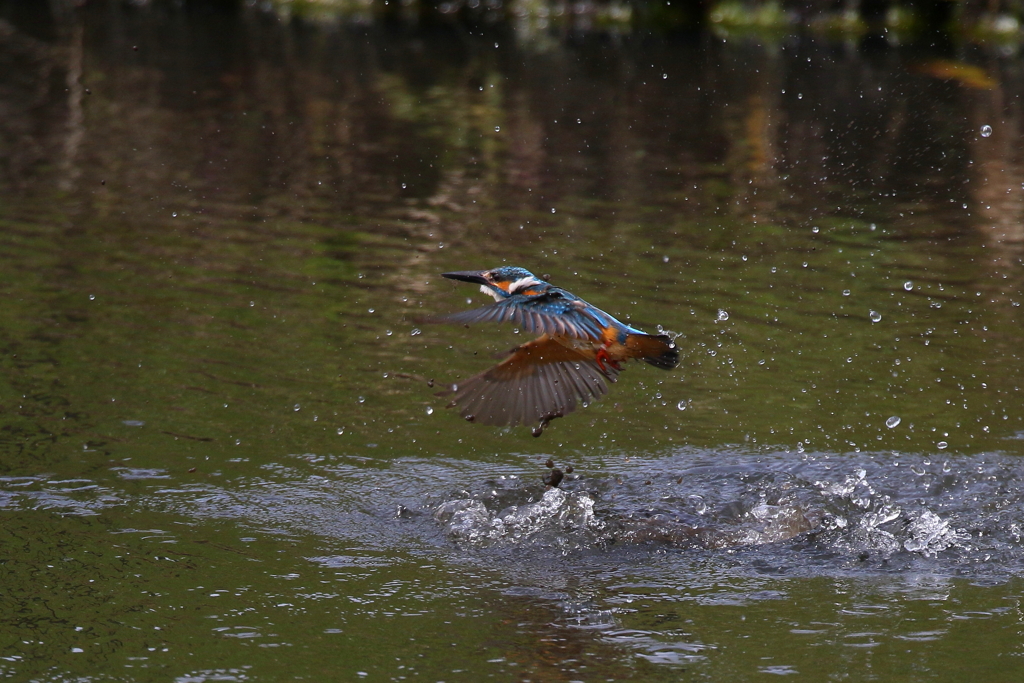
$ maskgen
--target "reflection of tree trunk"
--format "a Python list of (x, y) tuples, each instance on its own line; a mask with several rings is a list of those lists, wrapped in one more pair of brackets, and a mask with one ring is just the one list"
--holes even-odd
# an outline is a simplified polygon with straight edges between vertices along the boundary
[(73, 190), (81, 173), (77, 163), (78, 153), (85, 133), (83, 105), (84, 88), (82, 84), (83, 60), (84, 55), (83, 40), (84, 31), (81, 23), (77, 23), (71, 28), (68, 47), (68, 68), (66, 77), (68, 114), (62, 159), (60, 165), (61, 170), (59, 184), (60, 189), (67, 191)]
[(727, 160), (732, 186), (738, 189), (733, 209), (741, 214), (760, 217), (772, 214), (778, 205), (776, 191), (780, 184), (778, 167), (780, 154), (778, 147), (781, 125), (784, 115), (780, 100), (781, 89), (774, 62), (761, 64), (759, 78), (750, 84), (751, 92), (737, 106), (726, 109), (734, 118), (727, 122), (728, 139), (732, 141)]
[[(646, 185), (644, 175), (641, 171), (641, 156), (637, 152), (643, 152), (643, 142), (638, 135), (634, 125), (640, 113), (635, 101), (629, 94), (617, 96), (610, 114), (607, 136), (608, 198), (627, 206), (634, 198), (643, 197), (649, 189)], [(618, 67), (619, 73), (616, 88), (628, 94), (630, 88), (636, 88), (635, 77), (629, 64), (624, 60)]]
[(545, 130), (541, 121), (532, 115), (527, 94), (517, 89), (510, 98), (509, 117), (509, 144), (507, 168), (508, 183), (512, 187), (528, 196), (539, 196), (546, 153), (544, 145)]
[(778, 155), (777, 148), (777, 138), (782, 110), (777, 103), (779, 88), (774, 87), (775, 81), (766, 78), (760, 87), (761, 92), (751, 95), (745, 120), (745, 128), (748, 152), (747, 167), (750, 177), (753, 195), (747, 200), (756, 213), (771, 212), (776, 208), (775, 191), (779, 185), (777, 166)]
[[(973, 212), (984, 219), (977, 227), (983, 231), (990, 246), (1000, 252), (1010, 251), (1017, 253), (1024, 241), (1024, 173), (1018, 151), (1022, 142), (1020, 113), (1018, 109), (1005, 107), (1003, 89), (1001, 85), (988, 93), (982, 93), (977, 96), (973, 114), (975, 137), (971, 150), (975, 171), (970, 187), (972, 188)], [(991, 134), (988, 138), (980, 134), (982, 126), (991, 126)]]
[(50, 110), (51, 75), (56, 67), (53, 52), (48, 45), (26, 35), (5, 21), (0, 20), (0, 91), (3, 95), (0, 99), (0, 188), (9, 183), (18, 189), (29, 185), (38, 162), (48, 159), (58, 136), (52, 133), (47, 124), (58, 115)]
[[(1020, 157), (1022, 115), (1015, 98), (1010, 97), (1008, 102), (1004, 91), (1005, 85), (1001, 83), (991, 91), (976, 94), (970, 118), (975, 136), (969, 148), (974, 170), (969, 182), (971, 207), (977, 229), (984, 235), (988, 254), (984, 262), (1002, 299), (1019, 306), (1022, 286), (1020, 267), (1024, 253), (1024, 168)], [(981, 133), (984, 126), (991, 126), (991, 135), (985, 138)]]

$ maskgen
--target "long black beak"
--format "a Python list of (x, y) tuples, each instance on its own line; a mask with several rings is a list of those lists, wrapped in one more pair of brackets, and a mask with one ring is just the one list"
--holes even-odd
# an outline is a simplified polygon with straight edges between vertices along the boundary
[(488, 271), (479, 270), (477, 271), (462, 271), (442, 273), (442, 276), (446, 278), (456, 280), (478, 284), (489, 284), (489, 281), (483, 275)]

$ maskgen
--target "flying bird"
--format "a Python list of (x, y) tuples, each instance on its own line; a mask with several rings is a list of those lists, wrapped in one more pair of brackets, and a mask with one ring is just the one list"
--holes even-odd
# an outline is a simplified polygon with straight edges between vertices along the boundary
[(507, 358), (484, 372), (452, 386), (450, 407), (458, 407), (462, 416), (468, 421), (496, 426), (511, 426), (537, 422), (532, 434), (539, 436), (550, 421), (573, 412), (581, 404), (585, 406), (608, 392), (607, 382), (615, 382), (625, 360), (640, 359), (661, 369), (670, 370), (678, 364), (679, 350), (668, 334), (651, 335), (624, 323), (567, 291), (552, 285), (520, 267), (503, 266), (494, 269), (443, 273), (442, 277), (481, 285), (479, 290), (495, 298), (495, 303), (476, 309), (445, 315), (436, 321), (466, 324), (481, 322), (515, 322), (526, 332), (541, 334), (536, 338), (511, 350)]

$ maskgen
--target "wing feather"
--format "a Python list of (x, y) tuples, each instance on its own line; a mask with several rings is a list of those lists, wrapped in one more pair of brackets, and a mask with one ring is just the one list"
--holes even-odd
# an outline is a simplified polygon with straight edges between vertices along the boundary
[(546, 389), (553, 402), (566, 408), (565, 412), (570, 412), (576, 409), (577, 405), (577, 400), (575, 395), (564, 391), (564, 385), (561, 378), (560, 365), (555, 364), (545, 368), (547, 377), (547, 384)]
[(515, 416), (518, 420), (526, 421), (526, 416), (530, 414), (532, 406), (538, 406), (543, 404), (540, 396), (539, 385), (543, 378), (543, 372), (535, 372), (530, 380), (525, 382), (518, 387), (518, 391), (522, 392), (521, 410)]
[(615, 372), (604, 374), (594, 362), (575, 349), (569, 348), (545, 335), (514, 350), (506, 360), (478, 375), (458, 384), (454, 391), (452, 405), (459, 408), (460, 414), (479, 423), (497, 426), (508, 426), (541, 421), (573, 412), (581, 404), (586, 405), (607, 393), (606, 378), (614, 382)]
[(552, 366), (552, 372), (555, 376), (552, 382), (556, 383), (556, 390), (561, 402), (575, 409), (577, 402), (582, 403), (585, 407), (589, 402), (589, 397), (585, 394), (579, 392), (576, 388), (566, 368), (565, 364), (561, 364)]
[(563, 368), (562, 376), (564, 381), (568, 383), (573, 393), (581, 397), (582, 402), (587, 406), (590, 402), (594, 395), (590, 385), (581, 375), (569, 372), (567, 368)]
[(600, 340), (605, 326), (614, 321), (611, 317), (563, 290), (553, 287), (540, 294), (532, 295), (514, 294), (498, 302), (479, 308), (450, 314), (433, 319), (433, 321), (466, 324), (485, 322), (516, 322), (530, 333), (558, 335), (588, 340)]

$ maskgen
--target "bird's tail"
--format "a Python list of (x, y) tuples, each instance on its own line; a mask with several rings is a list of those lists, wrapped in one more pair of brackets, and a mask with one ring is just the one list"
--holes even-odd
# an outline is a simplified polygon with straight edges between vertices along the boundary
[(667, 370), (674, 368), (679, 363), (679, 350), (671, 336), (664, 334), (653, 335), (643, 334), (630, 334), (626, 340), (626, 346), (630, 353), (630, 357), (641, 359), (656, 367)]

